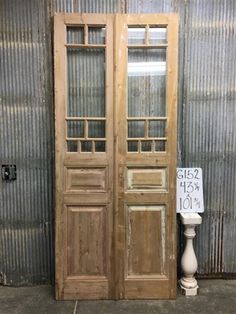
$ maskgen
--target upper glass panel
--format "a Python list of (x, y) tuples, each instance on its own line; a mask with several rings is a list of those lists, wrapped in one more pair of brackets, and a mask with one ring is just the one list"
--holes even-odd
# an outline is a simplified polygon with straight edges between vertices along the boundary
[(149, 43), (150, 45), (161, 44), (165, 44), (167, 41), (167, 36), (166, 38), (167, 33), (166, 28), (162, 28), (150, 27), (148, 32), (149, 36)]
[(88, 30), (88, 44), (105, 44), (105, 28), (103, 27), (104, 28), (93, 27), (89, 27)]
[(101, 48), (85, 49), (78, 49), (68, 48), (67, 53), (68, 75), (68, 101), (67, 115), (70, 117), (105, 117), (105, 69), (104, 65), (105, 61), (105, 50)]
[(67, 27), (67, 43), (70, 44), (84, 44), (84, 28), (82, 27)]
[(145, 27), (141, 28), (129, 27), (128, 30), (128, 44), (131, 45), (140, 45), (145, 44)]
[(139, 48), (137, 49), (129, 49), (128, 52), (128, 117), (160, 117), (166, 115), (166, 65), (166, 49), (150, 48)]

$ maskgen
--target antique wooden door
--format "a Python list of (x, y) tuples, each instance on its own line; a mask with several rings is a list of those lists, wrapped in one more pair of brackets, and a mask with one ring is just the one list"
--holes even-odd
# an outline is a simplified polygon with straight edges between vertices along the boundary
[(118, 142), (116, 153), (116, 181), (119, 185), (116, 197), (117, 219), (115, 234), (116, 255), (115, 260), (117, 264), (116, 280), (118, 297), (131, 299), (142, 298), (173, 298), (176, 292), (175, 261), (175, 184), (176, 158), (176, 94), (177, 74), (176, 70), (177, 58), (177, 15), (118, 15), (116, 23), (115, 87), (116, 103), (115, 108), (118, 121), (115, 132)]
[(174, 298), (176, 293), (175, 210), (176, 129), (177, 51), (177, 18), (176, 14), (160, 15), (138, 15), (68, 14), (60, 13), (55, 16), (54, 29), (55, 118), (56, 152), (56, 299), (119, 299)]

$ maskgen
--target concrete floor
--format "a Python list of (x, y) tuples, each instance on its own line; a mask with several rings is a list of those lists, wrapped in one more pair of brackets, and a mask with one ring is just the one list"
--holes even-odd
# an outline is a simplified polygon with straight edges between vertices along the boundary
[(236, 280), (199, 280), (200, 291), (198, 296), (194, 297), (187, 297), (178, 294), (176, 301), (89, 301), (54, 301), (53, 288), (50, 286), (42, 286), (18, 288), (6, 287), (0, 287), (0, 314), (43, 314), (47, 313), (52, 314), (121, 314), (157, 314), (162, 314), (171, 313), (175, 314), (182, 313), (180, 314), (204, 313), (225, 314), (236, 313)]

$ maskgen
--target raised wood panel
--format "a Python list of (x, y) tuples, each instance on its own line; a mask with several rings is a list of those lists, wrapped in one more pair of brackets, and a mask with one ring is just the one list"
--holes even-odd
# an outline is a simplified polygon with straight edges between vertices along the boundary
[(128, 190), (149, 190), (162, 191), (166, 191), (167, 189), (167, 168), (158, 169), (154, 168), (133, 168), (129, 169), (128, 167), (127, 172), (127, 186)]
[(106, 168), (66, 168), (66, 176), (65, 174), (66, 182), (66, 191), (98, 191), (105, 192), (107, 183), (106, 185), (107, 177)]
[(127, 259), (128, 263), (127, 268), (127, 276), (140, 275), (152, 276), (155, 274), (164, 274), (165, 246), (165, 206), (138, 206), (128, 206), (128, 220), (127, 255)]
[(169, 200), (168, 192), (167, 194), (166, 192), (160, 193), (153, 192), (148, 192), (138, 191), (140, 192), (135, 192), (129, 193), (131, 192), (126, 192), (123, 197), (124, 201), (129, 204), (135, 204), (137, 205), (145, 203), (148, 204), (167, 204)]
[(130, 280), (125, 280), (124, 284), (125, 288), (125, 298), (128, 299), (166, 299), (173, 298), (173, 296), (171, 297), (169, 292), (171, 288), (168, 279), (159, 279), (159, 281), (155, 280), (156, 279), (145, 281), (138, 280), (134, 279), (132, 280), (128, 279)]
[(92, 192), (90, 193), (76, 193), (78, 194), (72, 193), (68, 194), (70, 193), (65, 194), (63, 200), (65, 205), (79, 205), (77, 204), (83, 205), (81, 204), (86, 205), (92, 204), (90, 205), (103, 204), (107, 204), (109, 200), (107, 193), (98, 193)]
[(109, 294), (108, 285), (108, 281), (103, 279), (96, 278), (96, 281), (93, 277), (91, 280), (88, 278), (86, 279), (81, 279), (65, 280), (63, 290), (63, 299), (70, 300), (76, 300), (85, 299), (87, 300), (92, 299), (90, 300), (97, 299), (107, 299)]
[(67, 218), (67, 276), (101, 276), (106, 274), (106, 226), (105, 207), (99, 206), (72, 206), (68, 207)]

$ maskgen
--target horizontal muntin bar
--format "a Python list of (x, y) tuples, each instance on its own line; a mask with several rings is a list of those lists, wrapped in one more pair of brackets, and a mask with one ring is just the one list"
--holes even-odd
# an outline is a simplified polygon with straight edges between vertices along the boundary
[(105, 141), (108, 139), (106, 138), (83, 138), (85, 137), (81, 138), (74, 138), (66, 137), (66, 141)]
[(147, 120), (152, 121), (167, 120), (167, 117), (127, 117), (127, 120), (130, 121), (143, 121)]
[(104, 44), (66, 44), (64, 45), (68, 48), (106, 48), (106, 45)]
[(106, 117), (66, 117), (65, 119), (68, 121), (86, 121), (84, 120), (93, 121), (105, 121), (106, 119)]
[(127, 138), (127, 141), (154, 141), (152, 140), (159, 141), (167, 141), (167, 138), (165, 137), (150, 137), (144, 138), (146, 137), (139, 138), (141, 137), (133, 138), (129, 138), (131, 137)]
[(154, 44), (156, 45), (152, 44), (148, 45), (144, 44), (133, 44), (135, 45), (128, 44), (127, 47), (129, 49), (149, 48), (153, 48), (151, 49), (156, 48), (163, 49), (168, 47), (168, 44)]

